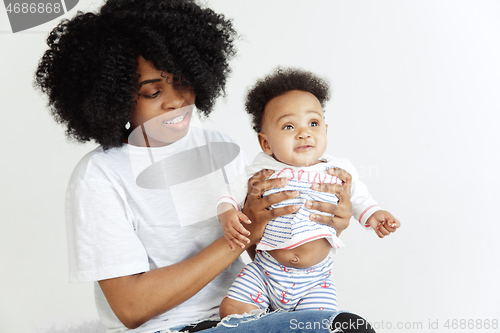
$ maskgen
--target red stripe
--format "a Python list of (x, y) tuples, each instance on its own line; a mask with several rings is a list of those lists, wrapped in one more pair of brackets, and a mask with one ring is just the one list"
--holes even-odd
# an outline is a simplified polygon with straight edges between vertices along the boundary
[(237, 202), (231, 197), (227, 196), (223, 196), (222, 198), (221, 196), (221, 200), (223, 198), (227, 198), (234, 202), (237, 207), (237, 209), (241, 211), (241, 210)]
[(372, 208), (377, 206), (379, 205), (373, 205), (364, 210), (359, 219), (359, 223), (361, 223), (361, 221), (366, 212)]
[(289, 249), (297, 246), (312, 240), (322, 238), (331, 237), (331, 234), (323, 234), (315, 236), (303, 240), (290, 246), (283, 248), (284, 249)]

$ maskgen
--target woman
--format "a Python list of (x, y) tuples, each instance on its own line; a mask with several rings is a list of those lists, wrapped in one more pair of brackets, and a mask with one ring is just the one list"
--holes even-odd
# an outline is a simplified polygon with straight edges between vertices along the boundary
[[(68, 136), (82, 142), (93, 140), (101, 145), (83, 158), (75, 169), (68, 187), (66, 209), (70, 264), (70, 280), (75, 281), (96, 281), (95, 295), (98, 312), (108, 332), (153, 332), (182, 329), (192, 323), (217, 318), (219, 303), (242, 266), (239, 256), (244, 249), (229, 250), (215, 215), (215, 203), (223, 186), (243, 170), (244, 160), (238, 146), (225, 134), (193, 127), (190, 121), (194, 106), (205, 116), (209, 115), (216, 99), (223, 93), (229, 69), (228, 60), (236, 53), (232, 41), (237, 37), (230, 21), (208, 9), (201, 8), (192, 0), (108, 0), (98, 13), (79, 13), (71, 20), (62, 21), (51, 33), (47, 41), (49, 46), (36, 71), (36, 83), (48, 95), (52, 113), (57, 121), (66, 124)], [(269, 205), (297, 195), (289, 191), (264, 198), (260, 195), (265, 189), (286, 184), (286, 180), (265, 180), (271, 172), (264, 172), (250, 179), (249, 196), (242, 211), (251, 219), (249, 251), (260, 238), (266, 223), (273, 217), (293, 212), (292, 206), (268, 211)], [(345, 321), (349, 315), (316, 311), (312, 313), (283, 313), (266, 315), (259, 319), (238, 324), (234, 331), (299, 331), (305, 320)], [(339, 206), (313, 203), (313, 208), (334, 213), (335, 218), (315, 217), (316, 222), (333, 224), (339, 234), (347, 226), (350, 216), (349, 190), (350, 176), (340, 170), (332, 171), (345, 181), (344, 187), (321, 185), (321, 190), (339, 194)], [(198, 324), (197, 330), (215, 324), (211, 321)], [(295, 328), (289, 327), (294, 319)]]

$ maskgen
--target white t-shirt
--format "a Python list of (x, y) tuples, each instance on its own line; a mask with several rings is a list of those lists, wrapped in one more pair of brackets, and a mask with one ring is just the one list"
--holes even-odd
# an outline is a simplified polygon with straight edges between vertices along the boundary
[[(70, 282), (95, 281), (140, 273), (179, 262), (195, 255), (223, 234), (216, 216), (216, 203), (223, 187), (244, 170), (246, 160), (238, 145), (225, 134), (191, 127), (187, 135), (179, 141), (164, 147), (150, 148), (127, 145), (105, 151), (99, 147), (85, 156), (76, 167), (68, 185), (66, 201), (66, 215), (69, 255)], [(237, 260), (229, 267), (193, 297), (175, 308), (151, 320), (134, 330), (125, 328), (111, 310), (97, 282), (95, 282), (95, 293), (97, 309), (102, 321), (108, 332), (142, 332), (147, 333), (210, 318), (218, 318), (218, 307), (235, 277), (243, 267), (242, 260)]]

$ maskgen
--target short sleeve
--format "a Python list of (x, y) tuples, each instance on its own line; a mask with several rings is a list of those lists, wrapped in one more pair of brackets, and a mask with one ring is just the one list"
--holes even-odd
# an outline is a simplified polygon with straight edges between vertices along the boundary
[(141, 273), (149, 270), (148, 256), (144, 247), (136, 233), (133, 222), (133, 213), (129, 208), (124, 196), (109, 184), (90, 180), (71, 181), (67, 190), (65, 207), (69, 258), (69, 275), (71, 282), (82, 282), (93, 281)]
[(241, 174), (228, 185), (224, 189), (217, 204), (217, 206), (224, 202), (232, 204), (236, 209), (241, 211), (243, 208), (247, 193), (247, 188), (248, 178), (246, 173)]

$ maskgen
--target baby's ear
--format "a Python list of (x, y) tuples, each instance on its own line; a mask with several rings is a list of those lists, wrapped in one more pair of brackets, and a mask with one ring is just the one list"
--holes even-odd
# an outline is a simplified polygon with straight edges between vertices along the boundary
[(260, 144), (262, 151), (271, 156), (273, 155), (273, 153), (269, 145), (269, 142), (266, 135), (262, 132), (259, 132), (258, 135), (259, 144)]

